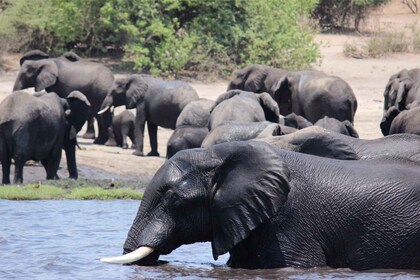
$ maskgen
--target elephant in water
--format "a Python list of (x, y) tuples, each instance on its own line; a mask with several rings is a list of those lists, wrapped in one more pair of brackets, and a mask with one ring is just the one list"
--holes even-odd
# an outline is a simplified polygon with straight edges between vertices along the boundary
[(109, 92), (102, 105), (100, 113), (106, 112), (113, 106), (124, 106), (128, 109), (132, 109), (136, 108), (135, 131), (136, 150), (133, 154), (139, 156), (143, 156), (144, 127), (147, 121), (151, 151), (146, 155), (151, 156), (159, 156), (157, 148), (157, 132), (158, 126), (165, 128), (175, 129), (177, 119), (184, 107), (191, 102), (199, 99), (197, 92), (187, 83), (182, 81), (168, 81), (155, 78), (148, 76), (135, 74), (125, 78), (117, 79)]
[(272, 145), (283, 149), (335, 159), (354, 160), (382, 159), (408, 161), (416, 164), (420, 164), (420, 136), (409, 134), (399, 134), (371, 140), (360, 139), (329, 131), (320, 127), (312, 126), (287, 135), (262, 138), (257, 139), (266, 142)]
[(125, 241), (123, 256), (102, 258), (103, 262), (145, 265), (156, 265), (160, 255), (166, 255), (184, 244), (210, 241), (214, 259), (228, 252), (230, 256), (228, 265), (235, 268), (316, 267), (349, 268), (358, 270), (371, 269), (420, 269), (420, 167), (402, 162), (333, 160), (284, 150), (259, 141), (244, 141), (219, 144), (206, 149), (185, 150), (178, 153), (160, 168), (147, 187), (136, 217)]
[(76, 163), (75, 146), (77, 145), (76, 134), (83, 126), (88, 116), (89, 102), (83, 94), (77, 91), (70, 93), (65, 100), (60, 98), (54, 93), (32, 95), (22, 91), (17, 91), (7, 96), (0, 104), (0, 159), (2, 166), (3, 177), (2, 181), (4, 185), (10, 183), (10, 170), (11, 160), (14, 159), (15, 168), (14, 183), (20, 185), (23, 181), (23, 168), (26, 161), (30, 160), (41, 161), (47, 173), (47, 179), (56, 179), (61, 157), (62, 148), (65, 150), (70, 178), (77, 179), (78, 175)]
[(67, 97), (72, 91), (80, 91), (86, 96), (91, 106), (89, 110), (89, 116), (87, 126), (87, 130), (83, 137), (91, 139), (95, 139), (95, 134), (93, 118), (95, 117), (98, 122), (98, 135), (94, 142), (97, 144), (104, 144), (107, 140), (107, 129), (111, 124), (111, 113), (100, 116), (97, 114), (114, 80), (111, 70), (102, 64), (83, 60), (72, 52), (68, 52), (59, 57), (51, 58), (46, 54), (38, 50), (33, 50), (24, 54), (20, 61), (21, 66), (14, 85), (14, 91), (32, 87), (37, 91), (41, 91), (54, 92), (63, 98)]

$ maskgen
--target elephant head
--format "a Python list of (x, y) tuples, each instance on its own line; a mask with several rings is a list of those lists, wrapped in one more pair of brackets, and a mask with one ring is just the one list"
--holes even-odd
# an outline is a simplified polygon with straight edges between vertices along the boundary
[(409, 73), (408, 69), (403, 69), (398, 73), (391, 76), (385, 88), (384, 93), (384, 116), (390, 107), (394, 106), (401, 111), (405, 109), (407, 95), (412, 86), (413, 86), (414, 82)]
[(58, 68), (54, 61), (50, 59), (33, 59), (32, 60), (33, 56), (29, 57), (27, 56), (23, 61), (14, 85), (13, 91), (15, 91), (31, 87), (35, 87), (35, 91), (41, 91), (46, 89), (52, 86), (56, 83), (58, 75)]
[(108, 94), (102, 103), (101, 110), (98, 114), (104, 113), (113, 106), (116, 107), (125, 105), (127, 109), (131, 109), (136, 108), (137, 104), (143, 100), (148, 89), (148, 84), (145, 77), (138, 75), (132, 75), (127, 78), (118, 79), (115, 81)]
[(286, 201), (290, 189), (289, 182), (289, 171), (280, 157), (271, 146), (261, 142), (232, 142), (213, 146), (208, 149), (198, 149), (181, 151), (165, 163), (158, 171), (146, 189), (143, 200), (125, 243), (123, 256), (112, 258), (102, 258), (102, 262), (120, 263), (155, 264), (160, 255), (167, 254), (183, 244), (198, 242), (211, 241), (214, 259), (242, 243), (256, 228), (277, 214)]
[(267, 68), (269, 67), (262, 65), (254, 64), (242, 69), (239, 69), (233, 72), (232, 77), (227, 90), (238, 89), (254, 92), (260, 93), (266, 91), (264, 82), (267, 77), (268, 73)]
[(348, 120), (342, 121), (337, 120), (337, 119), (326, 116), (319, 120), (313, 125), (315, 126), (319, 126), (331, 131), (338, 133), (339, 133), (353, 137), (358, 138), (359, 136), (352, 123)]

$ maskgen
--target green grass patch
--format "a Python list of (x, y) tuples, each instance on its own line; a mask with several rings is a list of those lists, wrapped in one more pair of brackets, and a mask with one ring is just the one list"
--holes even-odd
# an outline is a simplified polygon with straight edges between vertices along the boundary
[(125, 188), (113, 188), (107, 189), (95, 186), (96, 187), (78, 187), (70, 189), (65, 189), (49, 185), (45, 185), (31, 184), (33, 185), (17, 186), (0, 186), (0, 199), (17, 200), (45, 200), (76, 199), (86, 200), (93, 199), (101, 200), (122, 199), (134, 199), (139, 200), (143, 198), (143, 193), (136, 190)]

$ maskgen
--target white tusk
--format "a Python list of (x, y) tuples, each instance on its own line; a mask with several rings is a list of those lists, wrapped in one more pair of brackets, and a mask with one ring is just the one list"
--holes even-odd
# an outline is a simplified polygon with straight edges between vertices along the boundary
[(112, 105), (110, 108), (110, 111), (113, 115), (115, 107)]
[(100, 260), (101, 262), (117, 264), (125, 264), (132, 263), (139, 260), (144, 258), (151, 254), (154, 250), (153, 248), (145, 246), (142, 246), (134, 251), (124, 255), (116, 257), (112, 257), (102, 258)]
[(110, 107), (111, 106), (106, 106), (105, 108), (97, 112), (99, 113), (96, 114), (102, 114), (106, 112)]

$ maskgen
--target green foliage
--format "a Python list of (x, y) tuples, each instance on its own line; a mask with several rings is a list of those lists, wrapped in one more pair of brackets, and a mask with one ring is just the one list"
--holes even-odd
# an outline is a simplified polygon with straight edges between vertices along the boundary
[(255, 0), (128, 0), (11, 0), (0, 21), (0, 38), (17, 38), (16, 42), (9, 44), (10, 48), (19, 51), (34, 48), (38, 48), (49, 52), (58, 53), (68, 50), (74, 50), (88, 54), (102, 53), (109, 54), (116, 50), (124, 53), (124, 60), (131, 63), (134, 69), (159, 74), (174, 75), (185, 70), (196, 71), (211, 71), (223, 75), (236, 68), (252, 63), (260, 63), (290, 69), (308, 67), (320, 57), (318, 47), (314, 42), (313, 32), (306, 21), (317, 0), (269, 0), (265, 1)]
[(359, 30), (359, 26), (361, 22), (366, 16), (369, 10), (380, 6), (386, 4), (390, 0), (320, 0), (317, 6), (312, 13), (313, 17), (318, 20), (320, 27), (324, 29), (344, 28), (348, 28), (352, 26), (355, 30)]

